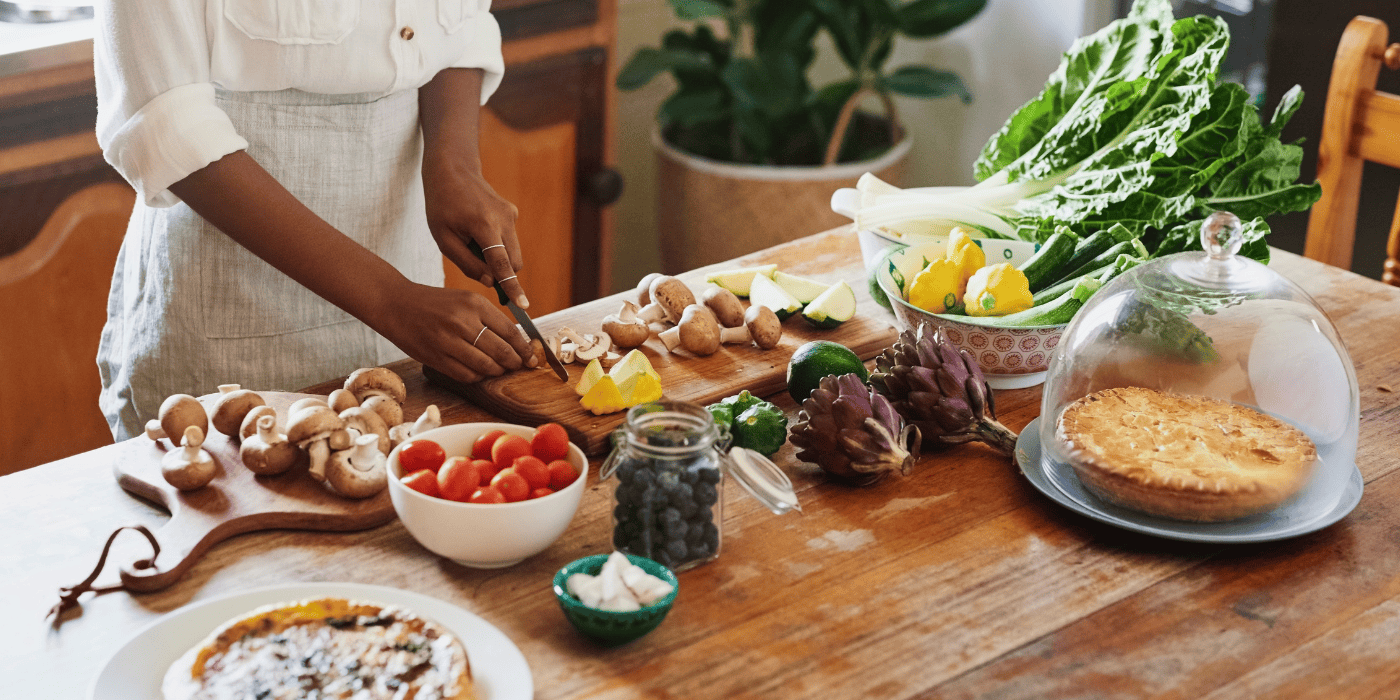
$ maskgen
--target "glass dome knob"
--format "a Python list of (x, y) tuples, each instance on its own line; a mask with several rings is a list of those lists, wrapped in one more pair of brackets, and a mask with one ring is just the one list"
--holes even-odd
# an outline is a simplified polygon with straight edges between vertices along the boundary
[(1202, 247), (1210, 259), (1221, 261), (1229, 259), (1238, 253), (1243, 243), (1242, 227), (1239, 218), (1232, 213), (1220, 211), (1212, 214), (1207, 218), (1202, 227), (1201, 237)]

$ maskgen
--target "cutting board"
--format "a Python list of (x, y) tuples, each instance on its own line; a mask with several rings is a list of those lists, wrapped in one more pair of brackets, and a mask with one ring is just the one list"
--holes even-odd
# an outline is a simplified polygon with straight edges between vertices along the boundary
[[(698, 357), (682, 351), (670, 353), (654, 335), (641, 349), (658, 372), (666, 398), (708, 404), (747, 389), (755, 395), (768, 396), (785, 391), (787, 363), (795, 350), (807, 341), (825, 339), (845, 345), (866, 361), (893, 343), (897, 335), (893, 316), (875, 303), (869, 294), (854, 233), (833, 233), (678, 275), (698, 297), (708, 285), (703, 278), (712, 271), (772, 263), (780, 270), (829, 284), (844, 280), (854, 289), (857, 300), (857, 316), (833, 329), (817, 331), (796, 314), (783, 322), (783, 335), (777, 347), (764, 351), (755, 346), (726, 345), (713, 355)], [(582, 407), (573, 387), (583, 373), (585, 364), (565, 365), (571, 379), (567, 385), (546, 368), (518, 371), (472, 384), (460, 384), (425, 366), (424, 372), (428, 379), (460, 395), (506, 421), (531, 425), (554, 421), (564, 426), (572, 441), (592, 456), (608, 452), (610, 433), (625, 419), (625, 412), (597, 416)], [(627, 291), (537, 318), (535, 323), (546, 338), (566, 326), (582, 333), (597, 332), (603, 317), (617, 311), (626, 299), (637, 303), (636, 291)]]
[[(238, 453), (238, 442), (212, 429), (203, 446), (216, 462), (217, 473), (210, 485), (184, 493), (166, 483), (160, 471), (161, 458), (174, 447), (168, 439), (153, 441), (143, 436), (123, 442), (114, 469), (118, 484), (126, 491), (164, 506), (172, 516), (155, 534), (161, 550), (152, 567), (124, 567), (120, 573), (123, 584), (130, 590), (146, 592), (161, 589), (175, 582), (210, 547), (237, 534), (266, 529), (296, 529), (330, 531), (350, 531), (374, 528), (396, 518), (387, 488), (369, 499), (357, 500), (336, 496), (309, 476), (305, 458), (288, 472), (273, 476), (258, 476), (243, 467)], [(294, 401), (311, 395), (279, 392), (258, 392), (283, 418)], [(207, 408), (217, 399), (217, 394), (200, 398)]]

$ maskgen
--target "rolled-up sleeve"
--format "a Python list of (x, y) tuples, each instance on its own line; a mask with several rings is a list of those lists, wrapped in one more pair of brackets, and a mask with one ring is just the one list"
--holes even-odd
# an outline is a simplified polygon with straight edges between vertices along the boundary
[(490, 12), (490, 0), (480, 0), (478, 9), (475, 15), (461, 31), (465, 49), (463, 55), (449, 67), (458, 68), (478, 68), (484, 71), (481, 93), (481, 103), (484, 105), (500, 84), (504, 73), (504, 64), (501, 45), (501, 33), (497, 22)]
[(96, 5), (99, 29), (93, 46), (98, 106), (97, 137), (106, 159), (135, 189), (146, 204), (160, 208), (179, 202), (168, 186), (230, 153), (247, 148), (248, 144), (237, 132), (229, 118), (215, 103), (203, 2), (181, 0), (107, 1)]

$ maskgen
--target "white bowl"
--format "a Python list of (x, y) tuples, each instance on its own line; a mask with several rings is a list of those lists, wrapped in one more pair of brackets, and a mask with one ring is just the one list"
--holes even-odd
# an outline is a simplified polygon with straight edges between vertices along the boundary
[[(398, 455), (405, 442), (391, 452), (388, 458), (389, 488), (392, 504), (408, 532), (428, 550), (468, 567), (487, 569), (508, 567), (545, 550), (566, 531), (576, 512), (587, 482), (588, 462), (582, 450), (570, 442), (568, 459), (579, 471), (579, 477), (563, 490), (541, 498), (502, 504), (480, 504), (457, 502), (426, 495), (404, 486)], [(472, 445), (481, 434), (497, 429), (529, 439), (536, 429), (526, 426), (498, 423), (466, 423), (444, 426), (423, 433), (413, 438), (431, 440), (442, 446), (448, 457), (470, 455)]]

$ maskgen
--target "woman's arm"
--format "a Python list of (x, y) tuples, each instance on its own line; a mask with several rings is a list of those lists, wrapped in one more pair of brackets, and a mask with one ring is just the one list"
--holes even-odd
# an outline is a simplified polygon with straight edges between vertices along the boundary
[[(479, 118), (483, 70), (468, 68), (448, 68), (439, 72), (419, 90), (420, 124), (424, 140), (423, 177), (427, 215), (431, 231), (442, 252), (468, 276), (489, 285), (492, 279), (499, 280), (508, 295), (522, 308), (528, 308), (528, 302), (516, 276), (524, 265), (515, 231), (516, 207), (498, 195), (482, 176), (479, 148)], [(485, 252), (486, 264), (479, 261), (467, 249), (468, 240), (475, 240)]]
[[(244, 151), (233, 152), (171, 185), (169, 190), (216, 227), (269, 264), (379, 332), (412, 357), (464, 382), (522, 367), (522, 358), (531, 358), (529, 344), (515, 325), (479, 294), (414, 284), (388, 263), (330, 225), (301, 203)], [(480, 334), (484, 325), (493, 333)]]

